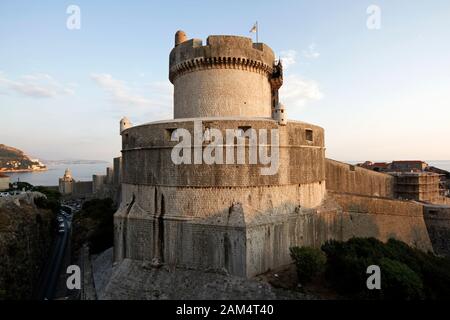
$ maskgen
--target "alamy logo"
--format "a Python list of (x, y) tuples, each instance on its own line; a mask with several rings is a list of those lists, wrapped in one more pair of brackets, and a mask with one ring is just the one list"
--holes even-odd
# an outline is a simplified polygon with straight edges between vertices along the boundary
[(379, 6), (375, 5), (371, 5), (367, 8), (366, 13), (369, 15), (366, 22), (366, 25), (369, 30), (377, 30), (381, 29), (381, 9)]
[(66, 273), (69, 274), (69, 275), (66, 281), (66, 285), (69, 290), (80, 289), (81, 289), (81, 271), (79, 266), (75, 265), (71, 265), (67, 267), (67, 269)]
[(381, 271), (379, 266), (377, 265), (371, 265), (367, 268), (366, 272), (367, 274), (371, 274), (368, 278), (366, 282), (367, 287), (370, 291), (375, 289), (380, 290), (381, 288)]
[(77, 30), (81, 29), (81, 10), (79, 6), (75, 5), (69, 5), (66, 10), (66, 13), (71, 15), (67, 18), (66, 23), (66, 25), (67, 29), (72, 30)]
[[(193, 139), (191, 133), (187, 129), (181, 128), (175, 129), (171, 134), (171, 141), (180, 142), (172, 148), (171, 157), (174, 164), (237, 164), (241, 165), (248, 164), (261, 164), (265, 166), (260, 168), (261, 175), (273, 175), (278, 172), (279, 164), (279, 133), (278, 129), (274, 129), (268, 130), (264, 128), (257, 130), (253, 128), (225, 129), (225, 141), (221, 130), (214, 128), (208, 128), (203, 129), (202, 121), (194, 121), (194, 126)], [(248, 148), (248, 163), (246, 160), (246, 148)]]

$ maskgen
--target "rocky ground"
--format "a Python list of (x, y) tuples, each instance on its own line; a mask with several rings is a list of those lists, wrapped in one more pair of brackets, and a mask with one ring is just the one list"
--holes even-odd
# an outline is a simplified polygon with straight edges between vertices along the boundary
[(257, 299), (315, 299), (318, 297), (295, 290), (272, 286), (264, 277), (254, 279), (245, 279), (218, 273), (184, 269), (170, 269), (165, 266), (154, 268), (149, 263), (127, 259), (112, 267), (112, 248), (92, 258), (93, 276), (98, 299), (142, 300), (163, 299), (189, 300), (194, 299), (210, 299), (217, 300), (240, 299), (244, 300)]
[(0, 198), (0, 299), (31, 299), (41, 270), (47, 257), (52, 240), (54, 216), (50, 210), (38, 209), (34, 203), (35, 197), (43, 197), (43, 194), (36, 192), (28, 192), (17, 196)]

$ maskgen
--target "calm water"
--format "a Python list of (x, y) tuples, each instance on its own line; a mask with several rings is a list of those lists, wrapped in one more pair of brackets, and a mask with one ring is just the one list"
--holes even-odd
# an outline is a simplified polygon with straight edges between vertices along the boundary
[(88, 181), (92, 180), (92, 174), (106, 174), (106, 168), (111, 165), (107, 163), (95, 163), (93, 164), (52, 164), (47, 166), (49, 170), (40, 172), (7, 173), (6, 174), (10, 177), (12, 182), (16, 182), (19, 178), (23, 182), (27, 182), (33, 185), (52, 186), (58, 185), (58, 179), (63, 176), (66, 168), (71, 168), (73, 179), (80, 181)]

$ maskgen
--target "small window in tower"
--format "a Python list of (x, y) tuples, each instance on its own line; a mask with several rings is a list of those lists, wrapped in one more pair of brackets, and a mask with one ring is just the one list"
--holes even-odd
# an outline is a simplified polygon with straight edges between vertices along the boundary
[(238, 127), (239, 137), (243, 137), (244, 136), (246, 131), (252, 128), (250, 127), (252, 126), (240, 126)]
[(312, 143), (313, 139), (313, 130), (309, 129), (306, 129), (306, 139), (307, 141), (311, 141)]
[(174, 136), (175, 135), (176, 128), (167, 128), (166, 131), (166, 138), (170, 141), (177, 141), (178, 138)]

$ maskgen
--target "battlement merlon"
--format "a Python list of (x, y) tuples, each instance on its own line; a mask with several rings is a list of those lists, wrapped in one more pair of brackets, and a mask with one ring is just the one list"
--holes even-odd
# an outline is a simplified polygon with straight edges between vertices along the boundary
[(238, 36), (222, 35), (212, 35), (207, 38), (206, 45), (203, 45), (202, 39), (195, 39), (185, 40), (185, 38), (178, 39), (176, 35), (176, 44), (170, 53), (169, 74), (169, 78), (171, 82), (179, 75), (196, 70), (217, 68), (238, 69), (247, 70), (267, 74), (268, 78), (272, 75), (275, 65), (275, 56), (273, 51), (270, 47), (263, 43), (253, 43), (251, 38)]

